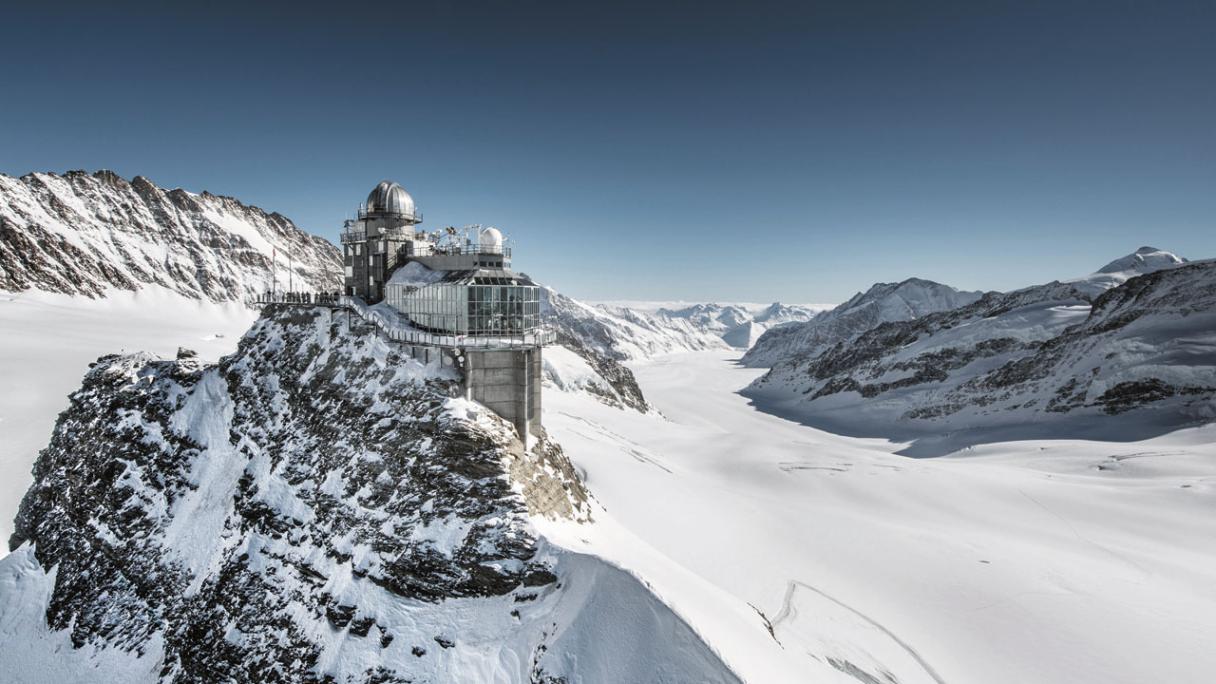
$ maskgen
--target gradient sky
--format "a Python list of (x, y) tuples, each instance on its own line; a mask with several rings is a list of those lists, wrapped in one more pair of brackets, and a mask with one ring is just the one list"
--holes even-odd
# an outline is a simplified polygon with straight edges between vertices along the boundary
[(0, 173), (108, 168), (167, 186), (226, 194), (289, 216), (307, 230), (335, 239), (342, 222), (382, 177), (398, 180), (414, 195), (430, 226), (496, 224), (516, 241), (516, 268), (580, 298), (838, 302), (875, 282), (921, 276), (969, 289), (1004, 289), (1084, 274), (1147, 243), (1193, 258), (1216, 257), (1216, 2), (913, 2), (607, 4), (579, 7), (545, 3), (291, 4), (189, 10), (102, 3), (7, 6), (0, 17)]

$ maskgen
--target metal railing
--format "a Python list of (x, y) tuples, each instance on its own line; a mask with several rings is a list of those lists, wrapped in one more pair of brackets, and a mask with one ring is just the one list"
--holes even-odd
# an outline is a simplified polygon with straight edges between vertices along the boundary
[[(406, 239), (407, 235), (405, 230), (399, 227), (385, 229), (379, 233), (372, 233), (371, 239), (386, 239), (400, 241)], [(366, 242), (369, 238), (368, 232), (364, 230), (356, 230), (346, 229), (341, 234), (341, 243)]]
[(423, 222), (423, 213), (419, 210), (415, 209), (410, 212), (393, 212), (373, 209), (369, 208), (365, 205), (360, 205), (358, 212), (358, 219), (387, 217), (396, 218), (407, 220), (415, 224)]
[(339, 292), (263, 292), (245, 300), (246, 306), (257, 307), (273, 304), (286, 304), (310, 306), (326, 306), (344, 308), (349, 306), (341, 300), (345, 297)]
[(321, 306), (346, 309), (353, 312), (365, 321), (372, 324), (391, 341), (415, 345), (454, 348), (497, 349), (516, 349), (550, 345), (556, 343), (556, 331), (543, 323), (535, 329), (526, 332), (486, 335), (439, 333), (419, 329), (412, 326), (406, 321), (387, 320), (380, 312), (374, 311), (359, 298), (331, 293), (279, 293), (262, 293), (246, 301), (247, 305), (258, 307), (270, 305)]
[(482, 254), (497, 255), (501, 255), (509, 259), (511, 256), (511, 248), (506, 246), (485, 246), (475, 243), (470, 242), (463, 245), (436, 245), (433, 249), (433, 254), (440, 255), (478, 255)]

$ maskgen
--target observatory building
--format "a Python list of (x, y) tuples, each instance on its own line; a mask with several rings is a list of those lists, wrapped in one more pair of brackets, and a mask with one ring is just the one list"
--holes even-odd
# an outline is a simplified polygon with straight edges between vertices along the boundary
[(412, 198), (399, 184), (383, 180), (371, 192), (353, 220), (347, 221), (342, 236), (345, 271), (344, 293), (369, 305), (385, 304), (409, 325), (405, 339), (413, 355), (429, 358), (435, 353), (462, 372), (466, 394), (514, 424), (522, 439), (541, 424), (541, 348), (554, 337), (540, 322), (540, 288), (527, 277), (510, 271), (511, 249), (497, 228), (476, 226), (429, 231), (418, 228), (423, 219)]

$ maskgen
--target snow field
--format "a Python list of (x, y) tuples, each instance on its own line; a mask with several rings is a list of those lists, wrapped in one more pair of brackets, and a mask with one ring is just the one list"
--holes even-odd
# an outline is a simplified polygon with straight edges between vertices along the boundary
[(737, 367), (731, 353), (709, 352), (666, 356), (633, 368), (658, 414), (643, 415), (611, 409), (582, 396), (553, 392), (546, 397), (546, 428), (559, 440), (606, 511), (591, 528), (541, 524), (551, 540), (602, 556), (641, 577), (749, 682), (832, 681), (826, 673), (840, 674), (843, 681), (885, 681), (888, 673), (901, 682), (1204, 682), (1216, 664), (1216, 515), (1216, 428), (1208, 426), (1136, 443), (1070, 440), (993, 443), (950, 457), (920, 460), (894, 455), (904, 444), (836, 436), (757, 411), (735, 392), (763, 371)]

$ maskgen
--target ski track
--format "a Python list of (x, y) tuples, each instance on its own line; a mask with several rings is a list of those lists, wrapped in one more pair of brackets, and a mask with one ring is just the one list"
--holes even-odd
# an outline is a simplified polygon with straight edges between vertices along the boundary
[(939, 684), (946, 684), (929, 663), (911, 646), (886, 627), (877, 621), (827, 593), (811, 585), (799, 580), (790, 580), (787, 585), (781, 609), (770, 622), (774, 630), (787, 620), (798, 615), (793, 607), (793, 600), (796, 590), (800, 587), (813, 592), (841, 607), (860, 618), (884, 634), (896, 643), (914, 659), (924, 670), (926, 674)]

